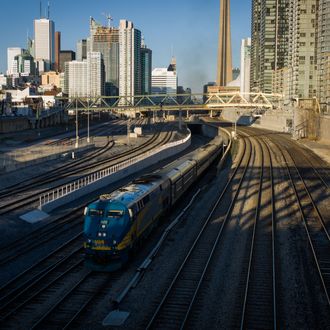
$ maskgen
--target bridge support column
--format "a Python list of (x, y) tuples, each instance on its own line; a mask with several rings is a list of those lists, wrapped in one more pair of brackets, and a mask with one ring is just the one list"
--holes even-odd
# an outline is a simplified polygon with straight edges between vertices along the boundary
[(183, 129), (182, 128), (182, 109), (180, 109), (179, 112), (179, 130)]
[(211, 118), (213, 118), (213, 110), (211, 108), (210, 117)]

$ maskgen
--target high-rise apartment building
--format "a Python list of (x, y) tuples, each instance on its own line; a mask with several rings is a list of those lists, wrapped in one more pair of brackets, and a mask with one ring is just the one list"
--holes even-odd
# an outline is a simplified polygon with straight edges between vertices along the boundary
[(104, 95), (104, 65), (101, 53), (99, 52), (87, 52), (87, 60), (77, 61), (65, 62), (64, 93), (68, 94), (70, 98), (71, 97), (96, 97)]
[(59, 71), (60, 65), (60, 60), (61, 42), (61, 32), (57, 31), (55, 33), (55, 58), (54, 69), (55, 71)]
[(241, 45), (241, 60), (240, 77), (240, 81), (241, 83), (240, 88), (240, 92), (243, 93), (249, 93), (250, 91), (250, 82), (251, 60), (251, 38), (247, 38), (242, 40)]
[(55, 25), (53, 21), (48, 19), (42, 18), (43, 19), (38, 19), (34, 21), (34, 29), (35, 33), (34, 46), (35, 50), (34, 53), (36, 62), (43, 62), (43, 66), (39, 65), (39, 71), (49, 71), (52, 67), (54, 63), (55, 59)]
[(231, 45), (230, 12), (230, 0), (220, 0), (220, 22), (219, 31), (218, 54), (217, 75), (216, 80), (218, 86), (225, 86), (232, 81), (232, 54)]
[(63, 92), (69, 95), (69, 97), (86, 97), (88, 92), (87, 65), (87, 60), (82, 61), (73, 61), (65, 63), (65, 71), (64, 88)]
[(104, 64), (102, 54), (99, 52), (88, 52), (87, 55), (87, 96), (96, 97), (104, 95), (105, 72), (104, 68)]
[(141, 94), (146, 95), (150, 95), (151, 93), (152, 81), (152, 50), (150, 49), (143, 43), (142, 45), (141, 52)]
[[(119, 73), (120, 71), (119, 80), (119, 95), (126, 96), (141, 95), (141, 32), (137, 29), (135, 29), (133, 23), (129, 21), (125, 20), (120, 20), (119, 31)], [(126, 105), (133, 102), (133, 98), (126, 100), (121, 98), (121, 105)]]
[(252, 30), (251, 53), (251, 70), (250, 87), (252, 91), (272, 92), (272, 82), (273, 70), (277, 70), (282, 68), (287, 64), (288, 46), (289, 16), (288, 6), (289, 0), (253, 0), (252, 5)]
[(330, 0), (319, 0), (318, 17), (318, 28), (317, 43), (318, 47), (317, 52), (317, 72), (318, 70), (317, 79), (317, 96), (320, 102), (322, 109), (325, 110), (330, 111)]
[(285, 91), (286, 96), (290, 98), (310, 98), (316, 96), (317, 82), (317, 24), (318, 0), (307, 0), (309, 1), (292, 0), (290, 3), (289, 12), (290, 18), (288, 60), (288, 91)]
[(11, 75), (14, 73), (15, 69), (16, 66), (17, 68), (17, 64), (14, 62), (16, 56), (23, 54), (23, 49), (19, 47), (11, 47), (7, 49), (7, 75)]
[(82, 60), (87, 59), (87, 41), (86, 39), (82, 39), (77, 42), (76, 49), (76, 57), (77, 61), (84, 61)]

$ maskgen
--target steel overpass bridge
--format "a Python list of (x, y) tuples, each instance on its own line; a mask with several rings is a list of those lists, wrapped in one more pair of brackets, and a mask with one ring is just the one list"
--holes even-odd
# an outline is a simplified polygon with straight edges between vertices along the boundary
[(269, 109), (275, 109), (281, 106), (283, 100), (283, 96), (279, 94), (253, 93), (226, 92), (225, 93), (191, 94), (158, 94), (148, 95), (126, 96), (106, 96), (84, 97), (61, 97), (57, 98), (65, 110), (72, 111), (110, 111), (117, 114), (139, 113), (159, 111), (161, 110), (166, 112), (177, 111), (186, 111), (199, 110), (207, 112), (220, 111), (227, 108), (239, 108), (248, 110)]

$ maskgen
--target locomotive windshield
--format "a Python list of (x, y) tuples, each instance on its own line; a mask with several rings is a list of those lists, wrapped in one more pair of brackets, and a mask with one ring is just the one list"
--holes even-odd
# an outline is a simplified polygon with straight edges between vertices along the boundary
[(103, 216), (104, 211), (101, 209), (89, 209), (88, 215), (92, 217), (99, 216)]
[(124, 215), (124, 211), (122, 210), (108, 210), (107, 213), (107, 217), (114, 218), (119, 218), (123, 216)]

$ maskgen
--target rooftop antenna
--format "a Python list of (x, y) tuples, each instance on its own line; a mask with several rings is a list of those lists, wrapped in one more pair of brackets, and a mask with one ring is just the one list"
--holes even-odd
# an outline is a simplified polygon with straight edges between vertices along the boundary
[(47, 17), (49, 21), (50, 18), (50, 1), (48, 1), (48, 14)]
[(39, 7), (40, 11), (40, 20), (42, 17), (42, 1), (40, 1), (40, 9)]
[(113, 17), (109, 14), (102, 13), (103, 16), (105, 16), (108, 22), (108, 27), (110, 30), (111, 26), (111, 21), (113, 21)]

